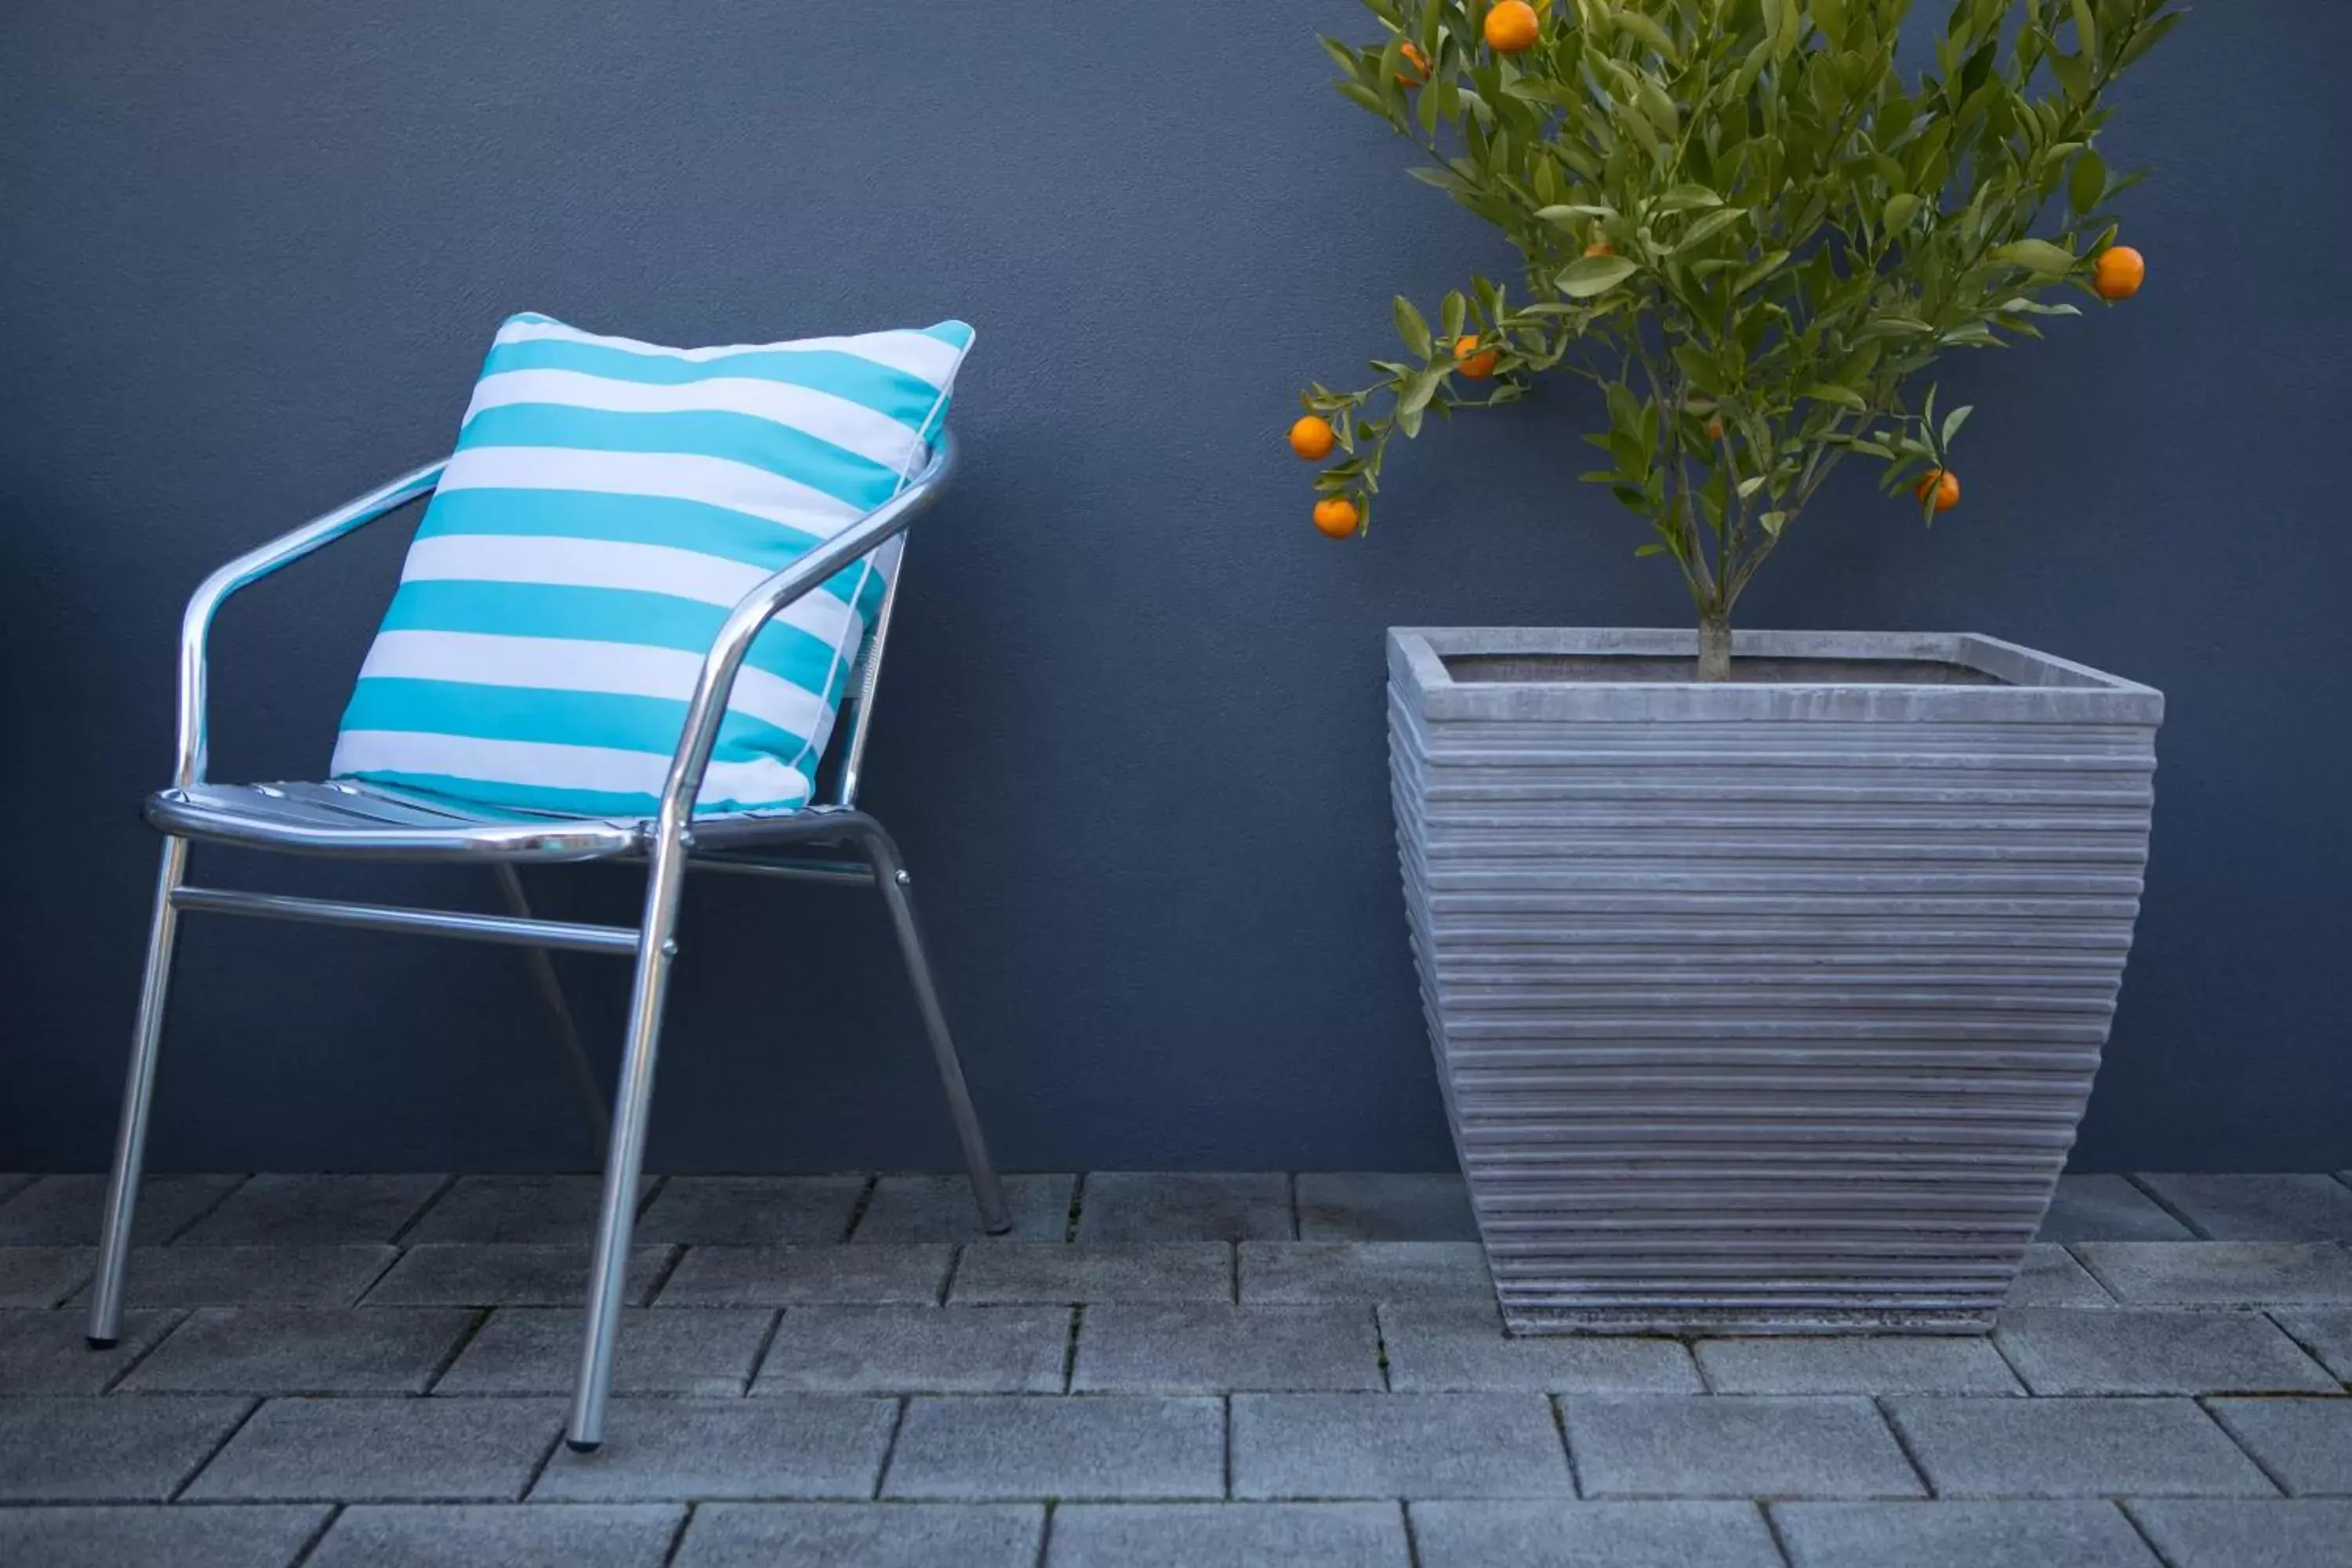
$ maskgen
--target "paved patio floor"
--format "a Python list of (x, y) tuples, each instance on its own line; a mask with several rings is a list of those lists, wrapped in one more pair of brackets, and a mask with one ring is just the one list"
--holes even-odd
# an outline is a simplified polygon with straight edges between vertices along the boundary
[(110, 1353), (85, 1348), (79, 1314), (101, 1195), (99, 1177), (0, 1176), (0, 1564), (257, 1568), (541, 1563), (583, 1568), (798, 1564), (1045, 1568), (1328, 1564), (1337, 1568), (2347, 1568), (2352, 1553), (2352, 1183), (2335, 1175), (2071, 1177), (1991, 1340), (1507, 1340), (1497, 1324), (1459, 1181), (1440, 1175), (1096, 1173), (1014, 1177), (1017, 1238), (978, 1240), (961, 1183), (945, 1176), (677, 1177), (647, 1182), (606, 1448), (585, 1458), (559, 1447), (596, 1182), (590, 1176), (277, 1175), (154, 1177), (142, 1197), (124, 1342)]

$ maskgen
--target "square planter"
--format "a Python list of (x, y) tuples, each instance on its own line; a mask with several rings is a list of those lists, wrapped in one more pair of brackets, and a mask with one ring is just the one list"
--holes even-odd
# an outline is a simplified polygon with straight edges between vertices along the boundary
[(1731, 683), (1694, 683), (1695, 632), (1402, 627), (1388, 634), (1391, 778), (1412, 944), (1450, 1121), (1507, 1320), (1517, 1332), (1987, 1331), (2044, 1213), (2090, 1093), (2129, 950), (2148, 846), (2159, 692), (1978, 635), (1737, 633)]

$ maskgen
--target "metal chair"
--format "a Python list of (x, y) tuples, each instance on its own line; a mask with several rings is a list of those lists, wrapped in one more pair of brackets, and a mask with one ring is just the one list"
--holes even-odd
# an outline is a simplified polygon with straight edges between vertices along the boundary
[[(434, 489), (445, 464), (423, 467), (222, 566), (200, 585), (184, 611), (179, 666), (178, 759), (173, 786), (148, 798), (144, 815), (166, 837), (88, 1330), (92, 1346), (110, 1347), (119, 1339), (127, 1258), (179, 913), (195, 910), (518, 944), (532, 950), (533, 975), (566, 1044), (575, 1086), (600, 1131), (604, 1113), (547, 950), (634, 955), (635, 969), (617, 1094), (612, 1112), (584, 1337), (566, 1441), (583, 1452), (601, 1444), (614, 1351), (684, 871), (690, 868), (877, 889), (887, 905), (987, 1232), (1003, 1234), (1011, 1223), (929, 971), (898, 848), (880, 824), (855, 805), (898, 574), (894, 573), (851, 683), (838, 780), (830, 801), (797, 811), (695, 816), (693, 809), (735, 679), (752, 640), (775, 614), (901, 531), (942, 491), (955, 458), (944, 437), (921, 473), (895, 499), (760, 584), (730, 611), (704, 660), (654, 818), (604, 819), (476, 809), (357, 782), (221, 785), (206, 783), (206, 647), (212, 617), (227, 596)], [(200, 839), (255, 849), (377, 860), (478, 863), (494, 868), (509, 914), (501, 916), (374, 905), (189, 886), (184, 882), (189, 842)], [(534, 918), (515, 868), (523, 862), (641, 861), (648, 868), (644, 914), (635, 929)], [(818, 849), (816, 858), (774, 856), (776, 848)]]

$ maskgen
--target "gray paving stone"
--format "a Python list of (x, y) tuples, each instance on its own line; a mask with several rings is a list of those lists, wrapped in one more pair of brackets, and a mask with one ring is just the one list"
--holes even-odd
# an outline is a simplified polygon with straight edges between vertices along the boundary
[(2037, 1237), (2043, 1243), (2065, 1244), (2082, 1241), (2158, 1241), (2192, 1239), (2192, 1233), (2123, 1175), (2117, 1174), (2063, 1175)]
[(751, 1391), (756, 1394), (798, 1393), (1057, 1394), (1062, 1392), (1072, 1311), (1064, 1306), (903, 1307), (797, 1307), (788, 1310)]
[(844, 1396), (808, 1395), (755, 1401), (639, 1399), (616, 1401), (609, 1410), (604, 1445), (592, 1455), (561, 1448), (531, 1493), (532, 1501), (733, 1499), (866, 1499), (872, 1496), (897, 1414), (893, 1401)]
[(1701, 1341), (1692, 1348), (1713, 1392), (1728, 1394), (1875, 1394), (1917, 1393), (1999, 1395), (2022, 1393), (2019, 1381), (1991, 1345), (1982, 1339), (1958, 1336), (1855, 1336), (1837, 1338), (1757, 1338)]
[(2063, 1246), (2037, 1242), (2027, 1247), (2024, 1261), (2007, 1298), (2006, 1307), (2095, 1307), (2114, 1305), (2114, 1300)]
[[(591, 1174), (464, 1175), (431, 1206), (401, 1240), (409, 1243), (446, 1243), (587, 1246), (591, 1242), (601, 1198), (602, 1176)], [(642, 1178), (639, 1201), (654, 1190), (657, 1177)]]
[(149, 1310), (125, 1312), (118, 1346), (107, 1351), (93, 1350), (86, 1341), (87, 1318), (79, 1311), (0, 1310), (0, 1396), (22, 1395), (98, 1394), (142, 1354), (180, 1318), (176, 1311)]
[(949, 1296), (953, 1305), (1031, 1302), (1232, 1301), (1234, 1264), (1231, 1246), (1214, 1241), (1172, 1242), (1151, 1245), (1085, 1246), (990, 1240), (964, 1247)]
[(1057, 1510), (1045, 1568), (1255, 1568), (1273, 1563), (1286, 1568), (1406, 1568), (1410, 1559), (1402, 1510), (1394, 1502), (1352, 1503), (1204, 1503), (1073, 1504)]
[(2340, 1568), (2352, 1558), (2352, 1500), (2134, 1500), (2125, 1505), (2173, 1568)]
[(1794, 1568), (2163, 1568), (2129, 1522), (2111, 1501), (2084, 1500), (2029, 1501), (1837, 1502), (1778, 1502), (1770, 1507)]
[(393, 1242), (446, 1182), (446, 1176), (432, 1174), (317, 1174), (263, 1173), (253, 1176), (177, 1239), (181, 1245), (322, 1245)]
[[(589, 1288), (592, 1253), (585, 1246), (429, 1244), (411, 1247), (365, 1297), (368, 1307), (444, 1305), (474, 1306), (559, 1306), (583, 1302)], [(679, 1250), (667, 1246), (632, 1247), (624, 1286), (624, 1301), (643, 1306)]]
[(1108, 1245), (1190, 1240), (1230, 1241), (1292, 1238), (1296, 1234), (1291, 1205), (1290, 1178), (1282, 1173), (1095, 1172), (1085, 1176), (1076, 1240), (1082, 1244)]
[(2352, 1305), (2352, 1249), (2330, 1243), (2195, 1242), (2191, 1243), (2084, 1243), (2072, 1249), (2114, 1297), (2126, 1304), (2212, 1306)]
[(278, 1394), (422, 1394), (473, 1324), (476, 1313), (455, 1309), (329, 1310), (272, 1308), (210, 1308), (198, 1310), (122, 1382), (123, 1392)]
[(0, 1247), (0, 1308), (44, 1308), (53, 1306), (69, 1296), (90, 1277), (95, 1266), (95, 1248), (83, 1247)]
[(509, 1501), (518, 1499), (561, 1431), (565, 1408), (560, 1402), (514, 1399), (293, 1398), (267, 1401), (186, 1489), (191, 1500)]
[(1379, 1342), (1370, 1309), (1360, 1305), (1251, 1306), (1204, 1303), (1106, 1303), (1087, 1308), (1080, 1328), (1071, 1385), (1075, 1393), (1179, 1394), (1247, 1391), (1375, 1391), (1382, 1388)]
[[(1577, 1397), (1559, 1400), (1566, 1431), (1583, 1493), (1586, 1497), (1731, 1498), (1760, 1496), (1832, 1498), (1906, 1498), (1925, 1495), (1925, 1489), (1872, 1403), (1862, 1398), (1706, 1396), (1693, 1398)], [(2024, 1403), (1995, 1399), (1987, 1404)]]
[(160, 1568), (286, 1568), (325, 1524), (330, 1509), (317, 1505), (188, 1508), (152, 1506), (58, 1506), (0, 1509), (0, 1562), (32, 1568), (121, 1568), (130, 1563)]
[(1678, 1341), (1616, 1336), (1509, 1336), (1492, 1300), (1385, 1303), (1377, 1310), (1393, 1390), (1404, 1392), (1698, 1393), (1703, 1385), (1688, 1352)]
[(2326, 1398), (2215, 1399), (2207, 1407), (2292, 1497), (2352, 1497), (2352, 1397)]
[[(622, 1394), (737, 1395), (742, 1394), (777, 1314), (771, 1309), (718, 1309), (681, 1311), (625, 1309), (621, 1315), (613, 1373), (613, 1391)], [(436, 1394), (569, 1394), (575, 1384), (585, 1317), (582, 1309), (504, 1308), (495, 1312), (433, 1388)]]
[(2340, 1385), (2268, 1319), (2253, 1313), (2110, 1308), (2091, 1310), (2034, 1309), (2004, 1313), (1995, 1337), (2000, 1351), (2036, 1395), (2140, 1394), (2338, 1391)]
[(1308, 1241), (1477, 1241), (1478, 1232), (1464, 1179), (1456, 1173), (1302, 1173), (1295, 1179), (1298, 1238)]
[(845, 1238), (853, 1214), (869, 1179), (860, 1175), (789, 1176), (680, 1176), (670, 1177), (635, 1226), (638, 1238), (647, 1242), (755, 1246), (837, 1244)]
[(1492, 1300), (1492, 1288), (1481, 1247), (1474, 1243), (1417, 1242), (1276, 1242), (1243, 1244), (1239, 1249), (1239, 1299), (1245, 1303), (1333, 1300), (1380, 1302), (1443, 1300)]
[(1482, 1501), (1416, 1501), (1410, 1509), (1422, 1568), (1781, 1568), (1781, 1559), (1759, 1510), (1751, 1503), (1725, 1501), (1577, 1502)]
[(1573, 1496), (1573, 1487), (1559, 1434), (1546, 1401), (1539, 1395), (1503, 1394), (1248, 1394), (1232, 1397), (1232, 1491), (1241, 1499), (1297, 1499)]
[(1224, 1490), (1224, 1417), (1219, 1400), (1178, 1398), (982, 1396), (915, 1399), (908, 1406), (881, 1494), (890, 1498), (971, 1500), (1049, 1497), (1077, 1500), (1217, 1498)]
[(0, 1502), (78, 1502), (164, 1501), (196, 1470), (252, 1406), (249, 1399), (136, 1398), (16, 1398), (0, 1404)]
[(778, 1504), (712, 1503), (698, 1507), (674, 1562), (676, 1568), (782, 1568), (789, 1564), (822, 1565), (825, 1568), (1034, 1568), (1044, 1527), (1044, 1508), (1037, 1504), (836, 1503)]
[[(851, 1238), (856, 1244), (877, 1243), (895, 1244), (978, 1241), (983, 1236), (969, 1179), (961, 1175), (903, 1174), (882, 1176)], [(1011, 1238), (1058, 1242), (1065, 1239), (1077, 1177), (1068, 1173), (1027, 1173), (1003, 1176), (1002, 1182), (1013, 1225)]]
[[(0, 1205), (0, 1246), (94, 1246), (100, 1238), (108, 1178), (102, 1174), (47, 1175)], [(245, 1179), (234, 1174), (163, 1174), (148, 1176), (142, 1184), (134, 1212), (132, 1240), (138, 1246), (161, 1244), (184, 1228)]]
[(861, 1304), (931, 1304), (938, 1301), (953, 1258), (953, 1247), (940, 1246), (820, 1247), (804, 1248), (691, 1247), (665, 1286), (659, 1299), (661, 1306)]
[(1962, 1399), (1923, 1396), (1889, 1400), (1887, 1410), (1940, 1498), (2226, 1495), (2274, 1496), (2272, 1486), (2220, 1428), (2189, 1400), (2174, 1398)]
[(390, 1246), (352, 1245), (315, 1247), (244, 1246), (135, 1247), (130, 1255), (125, 1299), (132, 1305), (184, 1307), (249, 1306), (348, 1307), (353, 1305), (399, 1254)]
[(37, 1179), (34, 1174), (26, 1173), (0, 1173), (0, 1205)]
[(2340, 1380), (2352, 1381), (2352, 1308), (2282, 1310), (2272, 1312), (2272, 1317)]
[(345, 1510), (305, 1563), (305, 1568), (661, 1568), (686, 1510), (677, 1505), (394, 1505), (362, 1504)]
[(2326, 1174), (2141, 1174), (2139, 1182), (2210, 1238), (2221, 1241), (2352, 1241), (2352, 1188)]

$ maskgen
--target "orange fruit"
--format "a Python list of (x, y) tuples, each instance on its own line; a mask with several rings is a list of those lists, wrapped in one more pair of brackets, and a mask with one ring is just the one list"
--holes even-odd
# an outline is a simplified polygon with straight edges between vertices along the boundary
[(1483, 379), (1492, 375), (1497, 363), (1498, 353), (1494, 349), (1479, 350), (1479, 340), (1475, 336), (1465, 336), (1457, 340), (1454, 346), (1459, 373), (1469, 379)]
[(1313, 521), (1318, 530), (1326, 535), (1334, 538), (1345, 537), (1356, 532), (1359, 523), (1360, 514), (1353, 502), (1342, 497), (1330, 497), (1318, 502), (1313, 512)]
[(1597, 239), (1586, 247), (1582, 254), (1587, 257), (1603, 257), (1614, 255), (1613, 246), (1606, 239)]
[(1915, 489), (1915, 496), (1925, 504), (1932, 492), (1934, 510), (1939, 513), (1948, 511), (1959, 504), (1961, 489), (1956, 475), (1946, 469), (1931, 468), (1925, 473)]
[(1307, 416), (1297, 420), (1289, 429), (1287, 437), (1290, 447), (1297, 456), (1310, 461), (1318, 461), (1329, 455), (1336, 443), (1335, 431), (1328, 421), (1318, 416)]
[(1725, 426), (1721, 417), (1717, 416), (1709, 419), (1706, 426), (1706, 436), (1710, 442), (1718, 442), (1723, 439), (1725, 433)]
[(2138, 292), (2145, 280), (2146, 262), (2140, 252), (2129, 247), (2111, 247), (2100, 254), (2095, 263), (2094, 288), (2101, 297), (2110, 301), (2125, 300)]
[(1415, 43), (1407, 42), (1402, 45), (1401, 53), (1404, 68), (1395, 74), (1395, 81), (1411, 89), (1427, 81), (1430, 68), (1428, 58)]
[(1525, 51), (1534, 46), (1539, 36), (1539, 19), (1534, 7), (1524, 0), (1500, 0), (1486, 14), (1483, 29), (1486, 41), (1497, 54), (1514, 54)]

